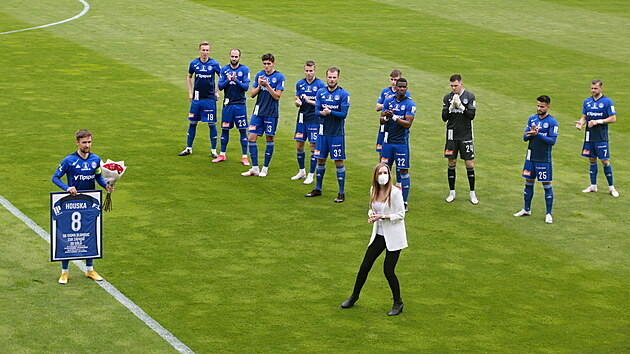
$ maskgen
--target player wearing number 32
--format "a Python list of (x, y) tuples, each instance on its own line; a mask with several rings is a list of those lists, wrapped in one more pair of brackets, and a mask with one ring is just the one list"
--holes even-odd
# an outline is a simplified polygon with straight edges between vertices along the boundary
[(403, 78), (399, 78), (396, 82), (395, 87), (396, 95), (385, 100), (382, 109), (380, 121), (384, 128), (383, 143), (381, 153), (381, 162), (387, 164), (391, 167), (394, 162), (396, 164), (396, 168), (400, 173), (400, 179), (405, 208), (407, 212), (408, 195), (410, 190), (409, 164), (409, 130), (414, 120), (416, 109), (416, 105), (407, 95), (407, 80)]
[[(92, 133), (84, 128), (76, 132), (76, 143), (78, 146), (78, 151), (67, 156), (61, 161), (52, 178), (52, 182), (63, 190), (68, 192), (75, 197), (80, 190), (91, 190), (95, 189), (95, 181), (110, 192), (114, 190), (114, 186), (109, 186), (101, 174), (101, 160), (99, 156), (90, 152), (92, 141)], [(93, 269), (93, 259), (86, 259), (86, 265), (88, 269), (86, 276), (98, 281), (104, 280)], [(59, 279), (59, 283), (64, 284), (68, 283), (68, 269), (69, 261), (62, 261), (62, 273)], [(66, 174), (68, 183), (66, 185), (61, 179)]]
[(346, 176), (344, 162), (345, 158), (345, 136), (344, 125), (348, 112), (350, 104), (350, 98), (349, 93), (338, 85), (340, 70), (335, 67), (330, 67), (326, 72), (327, 87), (318, 90), (316, 96), (315, 112), (319, 112), (321, 122), (314, 155), (318, 160), (316, 171), (316, 188), (304, 196), (309, 197), (322, 196), (322, 191), (323, 180), (326, 169), (326, 160), (329, 154), (331, 158), (335, 162), (339, 189), (337, 197), (333, 202), (340, 203), (345, 201), (345, 193), (344, 189)]
[(527, 153), (522, 176), (526, 179), (524, 193), (524, 208), (513, 215), (516, 217), (531, 215), (530, 207), (534, 192), (534, 184), (536, 177), (542, 183), (545, 192), (546, 214), (545, 222), (549, 223), (553, 223), (552, 212), (553, 200), (554, 196), (551, 183), (552, 181), (552, 147), (555, 145), (558, 134), (558, 124), (555, 118), (548, 114), (551, 99), (548, 96), (542, 95), (537, 98), (537, 114), (530, 116), (523, 137), (524, 141), (529, 141)]

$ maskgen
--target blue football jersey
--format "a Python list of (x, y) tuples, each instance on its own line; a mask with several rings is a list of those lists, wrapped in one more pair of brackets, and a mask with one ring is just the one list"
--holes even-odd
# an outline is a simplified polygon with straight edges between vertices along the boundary
[[(395, 97), (396, 93), (394, 89), (390, 86), (391, 87), (384, 88), (381, 92), (377, 101), (378, 104), (384, 104), (384, 103), (386, 99), (391, 97)], [(406, 93), (406, 97), (410, 98), (411, 96), (408, 90)]]
[(525, 132), (530, 131), (533, 123), (539, 128), (537, 135), (530, 138), (528, 147), (527, 160), (538, 162), (552, 162), (552, 145), (547, 142), (543, 141), (542, 137), (556, 138), (558, 135), (558, 124), (556, 120), (553, 116), (549, 115), (542, 119), (539, 118), (538, 113), (529, 117)]
[(320, 116), (321, 121), (319, 134), (327, 136), (341, 136), (345, 135), (344, 127), (345, 119), (344, 110), (346, 115), (350, 104), (350, 97), (349, 92), (338, 86), (332, 93), (326, 86), (317, 92), (315, 109), (318, 113), (326, 107), (333, 111), (327, 116)]
[(67, 175), (68, 187), (58, 184), (58, 186), (64, 190), (73, 186), (78, 190), (91, 190), (95, 189), (95, 180), (102, 178), (100, 165), (101, 161), (100, 157), (97, 154), (89, 153), (87, 159), (82, 159), (76, 151), (63, 159), (53, 176), (60, 179), (65, 175)]
[[(234, 70), (230, 65), (226, 65), (221, 68), (218, 86), (220, 90), (224, 91), (223, 105), (241, 105), (246, 103), (246, 99), (245, 94), (249, 88), (250, 80), (250, 72), (247, 66), (240, 64)], [(228, 79), (228, 75), (235, 75), (235, 80), (233, 81)]]
[[(385, 100), (383, 106), (383, 111), (391, 110), (397, 119), (404, 119), (406, 115), (415, 117), (416, 105), (411, 99), (406, 97), (403, 101), (398, 102), (395, 95)], [(392, 119), (390, 118), (385, 124), (385, 131), (387, 134), (386, 143), (395, 144), (408, 144), (407, 136), (408, 137), (409, 130), (403, 127)]]
[[(314, 78), (313, 82), (309, 84), (305, 78), (300, 80), (296, 84), (296, 96), (301, 98), (303, 94), (305, 96), (310, 100), (316, 101), (316, 94), (319, 89), (326, 87), (326, 84), (321, 80), (317, 78)], [(300, 119), (300, 114), (302, 119), (301, 123), (310, 124), (319, 124), (320, 122), (319, 114), (316, 114), (315, 110), (315, 106), (307, 103), (303, 102), (299, 109), (298, 116), (298, 123)]]
[[(612, 115), (616, 115), (614, 104), (610, 98), (602, 95), (597, 101), (592, 97), (585, 99), (583, 105), (582, 114), (586, 115), (587, 122), (591, 120), (605, 119)], [(585, 138), (586, 142), (608, 142), (608, 124), (599, 124), (592, 127), (586, 125)]]
[(87, 238), (96, 237), (98, 222), (98, 217), (101, 213), (101, 207), (98, 200), (88, 195), (79, 195), (73, 196), (69, 195), (57, 201), (53, 206), (53, 213), (52, 217), (56, 222), (55, 234), (56, 232), (57, 252), (56, 257), (60, 258), (67, 257), (85, 256), (94, 255), (98, 253), (96, 242), (86, 242)]
[(208, 58), (208, 61), (202, 62), (199, 57), (190, 62), (188, 73), (194, 78), (193, 99), (196, 100), (215, 100), (215, 74), (220, 74), (220, 66), (218, 62), (212, 58)]
[[(279, 118), (279, 102), (273, 98), (269, 92), (268, 92), (266, 87), (262, 86), (257, 96), (257, 99), (253, 114), (262, 117)], [(266, 77), (269, 84), (274, 90), (284, 90), (285, 79), (283, 74), (275, 70), (271, 75), (267, 75), (264, 70), (256, 74), (252, 87), (257, 89), (258, 85), (258, 78), (262, 76)]]

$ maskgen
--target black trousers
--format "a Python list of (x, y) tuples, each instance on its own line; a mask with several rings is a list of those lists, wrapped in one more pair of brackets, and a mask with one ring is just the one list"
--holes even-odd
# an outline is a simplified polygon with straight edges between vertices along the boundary
[[(354, 297), (358, 298), (361, 290), (367, 279), (369, 273), (375, 261), (384, 250), (386, 250), (386, 244), (383, 236), (377, 234), (374, 240), (367, 249), (362, 263), (358, 272), (353, 292)], [(386, 254), (384, 264), (384, 274), (389, 284), (395, 304), (401, 302), (399, 282), (395, 274), (395, 268), (400, 254), (400, 250), (395, 251), (386, 251)]]

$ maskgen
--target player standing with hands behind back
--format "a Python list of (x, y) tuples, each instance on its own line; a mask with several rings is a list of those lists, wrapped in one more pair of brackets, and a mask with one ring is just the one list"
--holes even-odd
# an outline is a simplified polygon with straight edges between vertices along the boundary
[(445, 200), (449, 203), (453, 201), (456, 195), (455, 188), (457, 156), (459, 151), (460, 157), (465, 160), (470, 189), (470, 200), (472, 204), (479, 204), (475, 191), (474, 151), (473, 134), (473, 127), (472, 122), (475, 117), (476, 111), (476, 102), (475, 95), (471, 92), (464, 89), (461, 75), (455, 73), (449, 79), (452, 92), (444, 96), (443, 101), (442, 117), (443, 121), (447, 123), (447, 135), (444, 153), (444, 157), (448, 159), (448, 178), (450, 191), (449, 195)]
[[(76, 132), (76, 143), (78, 147), (78, 151), (67, 156), (61, 161), (52, 178), (52, 182), (60, 188), (74, 196), (81, 190), (91, 190), (95, 189), (95, 181), (109, 192), (114, 191), (114, 186), (107, 185), (106, 181), (101, 174), (101, 160), (99, 156), (90, 152), (92, 141), (92, 133), (84, 128)], [(93, 268), (93, 259), (86, 259), (86, 265), (88, 269), (86, 276), (94, 280), (99, 281), (103, 280)], [(69, 261), (62, 261), (62, 272), (58, 283), (65, 284), (68, 282), (69, 274), (68, 270)], [(66, 174), (68, 183), (67, 185), (60, 179)]]

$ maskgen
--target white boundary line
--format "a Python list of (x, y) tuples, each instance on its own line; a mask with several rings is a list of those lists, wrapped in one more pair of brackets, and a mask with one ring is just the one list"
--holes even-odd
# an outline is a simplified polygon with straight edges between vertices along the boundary
[[(128, 309), (154, 331), (181, 353), (194, 353), (192, 350), (151, 317), (132, 301), (119, 291), (119, 290), (106, 280), (95, 282), (104, 289)], [(5, 208), (22, 221), (34, 231), (43, 239), (50, 243), (50, 235), (42, 228), (24, 214), (5, 198), (0, 195), (0, 202)], [(73, 263), (84, 272), (88, 271), (83, 261), (74, 260)]]
[(4, 32), (0, 32), (0, 35), (5, 34), (7, 34), (19, 32), (36, 29), (48, 27), (60, 24), (74, 20), (81, 17), (82, 16), (89, 11), (90, 7), (90, 6), (86, 1), (82, 0), (77, 0), (80, 1), (84, 6), (83, 10), (80, 13), (73, 17), (57, 22), (43, 25), (29, 28), (11, 31)]

